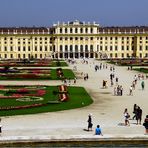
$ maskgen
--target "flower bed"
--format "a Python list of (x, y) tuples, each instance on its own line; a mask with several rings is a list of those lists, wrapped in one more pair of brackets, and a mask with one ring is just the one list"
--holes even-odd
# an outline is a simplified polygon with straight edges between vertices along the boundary
[(66, 93), (61, 93), (63, 94), (59, 94), (59, 99), (61, 102), (65, 102), (69, 100), (68, 94)]
[(67, 86), (65, 85), (60, 85), (59, 87), (59, 91), (60, 93), (67, 92)]

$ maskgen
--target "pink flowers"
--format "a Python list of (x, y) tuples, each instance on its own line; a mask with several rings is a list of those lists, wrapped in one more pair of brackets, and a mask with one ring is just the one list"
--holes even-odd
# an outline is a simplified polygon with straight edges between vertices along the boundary
[(46, 94), (46, 91), (44, 90), (37, 90), (37, 96), (42, 96)]

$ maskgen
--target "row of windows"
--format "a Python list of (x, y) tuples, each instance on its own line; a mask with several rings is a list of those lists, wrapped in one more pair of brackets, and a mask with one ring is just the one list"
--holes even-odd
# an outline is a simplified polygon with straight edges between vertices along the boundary
[[(133, 55), (128, 54), (130, 53), (124, 54), (126, 53), (121, 53), (121, 57), (124, 58), (128, 57), (132, 57)], [(118, 58), (118, 53), (112, 54), (114, 53), (110, 53), (109, 56), (111, 58), (116, 57), (114, 58)], [(139, 56), (140, 58), (144, 57), (148, 57), (148, 53), (144, 54), (140, 53)], [(119, 57), (120, 57), (120, 56), (119, 55)]]
[[(105, 51), (113, 51), (113, 46), (108, 46), (110, 47), (106, 46), (104, 47), (105, 49)], [(121, 46), (121, 50), (129, 50), (130, 48), (130, 46)], [(144, 50), (148, 50), (148, 46), (145, 46), (144, 48), (141, 46), (139, 46), (139, 50), (141, 51)], [(99, 48), (101, 52), (103, 50), (103, 46), (99, 46), (98, 44), (97, 48), (99, 51)], [(118, 50), (118, 46), (114, 46), (114, 50), (117, 51)], [(131, 50), (134, 50), (134, 46), (133, 47), (132, 45)]]
[[(19, 54), (18, 53), (17, 58), (45, 58), (46, 56), (46, 54), (34, 54), (34, 56), (30, 54)], [(8, 54), (4, 54), (4, 55), (3, 57), (0, 53), (0, 58), (13, 58), (17, 57), (13, 54), (9, 54), (11, 55), (9, 57)]]
[[(104, 40), (102, 39), (109, 40), (114, 40), (112, 39), (118, 40), (120, 38), (118, 37), (99, 37), (96, 39), (100, 40)], [(130, 40), (130, 39), (134, 40), (136, 38), (132, 37), (121, 37), (121, 40)], [(141, 40), (146, 39), (144, 40), (148, 40), (148, 37), (142, 37), (138, 38)]]
[[(67, 46), (69, 45), (62, 46), (64, 45), (60, 45), (60, 52), (62, 52), (64, 48), (65, 52), (66, 50), (67, 52), (69, 47), (69, 51), (72, 52), (73, 50), (78, 51), (80, 49), (80, 51), (83, 51), (85, 48), (85, 51), (88, 51), (89, 46), (88, 45), (82, 46), (84, 45), (80, 45), (80, 47), (78, 45), (72, 46), (74, 45)], [(94, 49), (93, 45), (90, 45), (90, 51), (93, 52), (93, 47)]]
[[(60, 40), (65, 40), (63, 39), (68, 40), (68, 39), (73, 40), (80, 40), (78, 39), (83, 40), (85, 40), (83, 39), (88, 40), (89, 38), (89, 37), (71, 37), (69, 38), (67, 37), (63, 38), (65, 37), (60, 37)], [(90, 36), (90, 41), (91, 40), (95, 39), (92, 37), (91, 38)]]
[[(44, 49), (41, 45), (40, 47), (36, 46), (35, 45), (34, 51), (48, 51), (48, 50), (47, 46), (44, 46)], [(24, 46), (21, 48), (19, 45), (18, 50), (19, 51), (31, 51), (31, 47), (29, 45), (28, 47)], [(5, 45), (4, 50), (5, 51), (13, 51), (14, 50), (13, 46), (10, 46), (10, 48), (7, 48)], [(52, 48), (50, 45), (50, 50), (51, 52)], [(1, 50), (1, 49), (0, 48), (0, 50)]]
[[(49, 38), (45, 37), (37, 37), (39, 38), (36, 37), (33, 39), (38, 40), (47, 40)], [(4, 40), (12, 40), (16, 38), (9, 37), (5, 37)], [(18, 40), (25, 40), (23, 41), (27, 40), (30, 40), (32, 38), (18, 38)]]
[(60, 28), (60, 33), (90, 33), (88, 32), (93, 33), (93, 28), (87, 29), (89, 28)]

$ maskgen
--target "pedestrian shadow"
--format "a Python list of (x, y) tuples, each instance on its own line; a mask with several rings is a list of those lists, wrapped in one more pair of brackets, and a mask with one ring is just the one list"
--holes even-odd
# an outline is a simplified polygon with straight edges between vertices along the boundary
[(118, 123), (118, 126), (125, 126), (125, 123)]
[(113, 93), (107, 92), (100, 92), (100, 94), (111, 94)]
[(83, 129), (83, 131), (86, 131), (89, 132), (94, 130)]

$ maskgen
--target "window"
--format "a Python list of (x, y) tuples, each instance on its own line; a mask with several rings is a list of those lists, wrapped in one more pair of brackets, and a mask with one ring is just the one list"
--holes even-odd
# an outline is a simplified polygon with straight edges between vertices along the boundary
[(65, 52), (68, 52), (68, 47), (69, 46), (65, 45)]
[(105, 50), (107, 51), (107, 46), (105, 46)]
[(110, 40), (112, 40), (112, 37), (110, 37)]
[(93, 50), (93, 45), (90, 45), (90, 50)]
[(78, 37), (75, 37), (75, 40), (78, 40)]
[(73, 45), (70, 45), (70, 52), (73, 52)]
[(13, 58), (13, 54), (10, 54), (10, 58)]
[(71, 29), (73, 28), (70, 28), (70, 32), (71, 34), (73, 30)]
[(116, 52), (118, 49), (118, 47), (116, 45), (115, 48)]
[(132, 46), (132, 50), (134, 51), (134, 46)]
[(23, 48), (23, 51), (25, 51), (25, 45)]
[(122, 56), (123, 59), (124, 57), (124, 53), (123, 52), (121, 56)]
[(124, 46), (122, 46), (122, 50), (124, 50)]
[(63, 46), (61, 44), (60, 46), (60, 52), (64, 51), (63, 50)]
[(47, 51), (47, 46), (45, 46), (45, 51)]
[(65, 28), (65, 33), (67, 33), (67, 28)]
[(35, 39), (36, 40), (37, 40), (36, 36)]
[(42, 51), (42, 46), (40, 46), (40, 51)]
[(112, 58), (112, 53), (110, 53), (110, 57)]
[(129, 50), (129, 46), (127, 46), (127, 50)]
[(78, 52), (78, 45), (75, 45), (75, 52)]
[(80, 45), (80, 51), (83, 52), (83, 45)]
[(142, 37), (140, 37), (140, 40), (142, 40)]
[(140, 56), (141, 59), (142, 57), (142, 53), (141, 52), (139, 56)]
[(148, 50), (148, 46), (146, 46), (146, 50)]
[(73, 40), (72, 36), (71, 38), (70, 36), (70, 40)]
[(142, 46), (141, 47), (140, 45), (139, 50), (142, 51)]
[(60, 40), (62, 40), (62, 37), (60, 37)]
[(7, 58), (7, 54), (5, 54), (5, 58)]
[(68, 40), (67, 36), (66, 38), (65, 36), (65, 40)]
[(88, 29), (86, 27), (85, 29), (85, 33), (88, 33)]
[(20, 51), (20, 45), (18, 48), (18, 51)]
[(40, 58), (42, 58), (42, 54), (40, 54)]
[(35, 46), (35, 51), (37, 51), (37, 46)]
[(114, 50), (113, 49), (111, 45), (110, 47), (110, 51)]
[(116, 38), (115, 36), (115, 40), (118, 40), (117, 36)]
[(116, 59), (118, 56), (116, 52), (115, 55)]
[(93, 40), (93, 37), (89, 38), (92, 40)]
[(4, 50), (7, 51), (7, 47), (5, 45)]
[(30, 46), (28, 46), (28, 51), (30, 51)]
[(62, 33), (62, 28), (60, 28), (60, 33)]
[(78, 29), (76, 27), (75, 29), (75, 33), (78, 33)]
[(81, 28), (80, 31), (80, 33), (83, 33), (83, 28)]
[(101, 47), (103, 46), (100, 46), (100, 50), (101, 52), (103, 48)]
[(85, 52), (88, 52), (88, 45), (85, 45)]
[(83, 40), (83, 37), (80, 37), (80, 40)]
[(90, 32), (93, 33), (93, 28), (92, 29), (91, 27)]
[(13, 51), (13, 46), (10, 46), (10, 51)]

